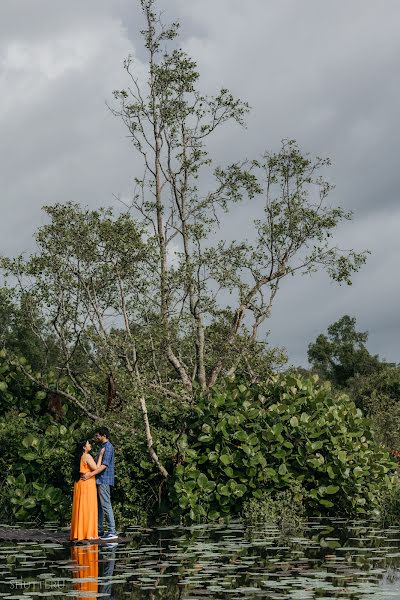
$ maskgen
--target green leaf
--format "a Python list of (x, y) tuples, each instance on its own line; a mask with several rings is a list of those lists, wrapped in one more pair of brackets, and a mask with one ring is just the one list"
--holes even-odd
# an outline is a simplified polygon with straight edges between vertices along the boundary
[(248, 443), (253, 446), (255, 446), (259, 444), (259, 440), (257, 435), (254, 433), (248, 436)]
[(240, 446), (244, 453), (248, 456), (252, 455), (253, 451), (252, 447), (245, 444), (243, 444)]
[(29, 453), (21, 454), (22, 458), (28, 461), (32, 461), (36, 459), (37, 459), (37, 454), (36, 454), (32, 452), (27, 452)]
[(239, 497), (237, 498), (243, 497), (247, 490), (247, 487), (243, 484), (238, 484), (238, 485), (234, 491), (233, 494), (234, 492), (235, 497)]
[(220, 461), (221, 461), (223, 465), (227, 466), (227, 465), (231, 464), (232, 460), (232, 457), (228, 454), (222, 454), (220, 457)]
[(335, 474), (331, 466), (329, 465), (327, 468), (327, 473), (330, 478), (333, 479), (335, 478)]
[(185, 509), (189, 504), (189, 499), (185, 496), (181, 496), (178, 501), (180, 508)]
[(327, 486), (325, 492), (330, 495), (336, 494), (339, 489), (340, 489), (339, 486), (332, 485), (328, 485), (330, 486)]
[(210, 451), (208, 455), (208, 460), (211, 462), (216, 462), (218, 459), (218, 454), (214, 451)]
[(237, 439), (242, 442), (247, 442), (249, 436), (248, 435), (244, 430), (240, 430), (236, 432), (234, 437)]
[(50, 425), (46, 430), (46, 434), (52, 436), (58, 436), (59, 434), (59, 430), (57, 426), (55, 425)]
[(363, 474), (363, 470), (360, 466), (356, 466), (353, 470), (354, 476), (357, 478), (361, 477)]
[(222, 496), (229, 496), (231, 492), (230, 493), (230, 489), (227, 486), (222, 484), (218, 484), (217, 487), (217, 492)]
[(324, 446), (324, 442), (322, 441), (316, 441), (311, 444), (311, 447), (313, 451), (320, 449)]
[(259, 418), (260, 414), (260, 410), (257, 408), (253, 407), (248, 410), (247, 415), (249, 419), (254, 419)]
[(278, 471), (280, 475), (284, 476), (287, 472), (287, 468), (285, 464), (283, 462), (279, 467)]
[(206, 488), (208, 483), (208, 479), (206, 475), (203, 474), (205, 473), (200, 473), (200, 474), (197, 479), (197, 483), (198, 485), (201, 489), (205, 489)]
[(206, 491), (210, 493), (215, 490), (216, 486), (216, 483), (214, 481), (208, 480), (207, 486), (206, 487)]
[(28, 497), (23, 501), (22, 506), (26, 509), (30, 509), (35, 507), (36, 506), (36, 502), (35, 498), (31, 497)]
[(208, 514), (208, 518), (213, 521), (213, 520), (217, 520), (220, 516), (220, 512), (216, 510), (211, 510)]
[(32, 446), (35, 439), (35, 438), (30, 432), (27, 436), (26, 435), (22, 441), (22, 445), (26, 448)]
[(334, 505), (334, 503), (325, 499), (321, 499), (319, 500), (319, 504), (320, 504), (327, 507), (333, 507)]
[(232, 478), (236, 475), (235, 474), (233, 470), (232, 467), (229, 466), (224, 469), (224, 473), (230, 478)]
[(26, 478), (24, 473), (20, 473), (16, 479), (15, 478), (15, 483), (18, 485), (25, 485), (26, 483)]
[(347, 453), (344, 451), (340, 451), (338, 454), (338, 459), (343, 463), (345, 463), (347, 459)]
[(298, 418), (295, 416), (294, 416), (290, 419), (290, 423), (292, 427), (297, 427), (299, 423)]

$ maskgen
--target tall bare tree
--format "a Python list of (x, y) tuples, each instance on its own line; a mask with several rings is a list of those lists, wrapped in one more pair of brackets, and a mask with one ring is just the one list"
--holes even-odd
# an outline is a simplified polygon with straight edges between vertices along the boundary
[[(71, 204), (46, 208), (51, 221), (37, 232), (38, 253), (28, 259), (3, 260), (3, 267), (12, 275), (24, 294), (29, 293), (58, 337), (62, 358), (52, 381), (26, 369), (27, 376), (50, 389), (55, 388), (93, 419), (104, 409), (104, 399), (98, 394), (98, 381), (81, 366), (86, 363), (117, 385), (113, 400), (127, 409), (134, 399), (141, 407), (150, 454), (165, 477), (166, 473), (154, 450), (146, 404), (150, 391), (175, 401), (193, 400), (197, 388), (206, 395), (222, 375), (233, 374), (244, 367), (251, 380), (260, 376), (258, 359), (267, 352), (259, 339), (259, 329), (270, 314), (282, 279), (296, 274), (307, 274), (323, 267), (335, 281), (350, 283), (351, 275), (365, 260), (365, 253), (342, 250), (332, 242), (332, 232), (351, 215), (340, 208), (331, 208), (326, 201), (332, 186), (322, 177), (330, 161), (304, 155), (294, 141), (284, 141), (277, 153), (267, 153), (259, 160), (241, 160), (226, 166), (215, 165), (207, 149), (208, 140), (229, 121), (242, 125), (249, 107), (224, 89), (211, 98), (198, 91), (199, 76), (194, 62), (176, 44), (178, 23), (165, 27), (155, 10), (156, 0), (140, 0), (146, 25), (142, 33), (148, 56), (146, 78), (130, 56), (124, 64), (128, 79), (127, 89), (115, 91), (112, 112), (126, 124), (134, 149), (143, 159), (143, 176), (137, 177), (133, 198), (125, 213), (115, 218), (110, 210), (88, 211)], [(250, 201), (257, 215), (250, 240), (227, 241), (219, 225), (234, 204)]]

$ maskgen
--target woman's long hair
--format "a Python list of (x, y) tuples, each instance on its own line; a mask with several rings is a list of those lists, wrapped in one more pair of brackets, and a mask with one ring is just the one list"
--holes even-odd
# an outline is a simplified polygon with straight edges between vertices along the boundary
[(76, 443), (76, 446), (73, 460), (72, 473), (74, 481), (76, 482), (80, 480), (80, 462), (82, 455), (84, 452), (84, 447), (88, 441), (87, 438), (80, 440)]

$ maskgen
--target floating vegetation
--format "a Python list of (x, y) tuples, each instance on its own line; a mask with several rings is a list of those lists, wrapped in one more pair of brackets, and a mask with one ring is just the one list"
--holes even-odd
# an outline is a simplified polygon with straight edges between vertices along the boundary
[(400, 531), (394, 527), (379, 529), (374, 522), (313, 519), (307, 522), (301, 535), (283, 538), (279, 528), (267, 525), (247, 527), (240, 524), (182, 527), (166, 527), (144, 532), (138, 532), (125, 543), (104, 545), (89, 544), (69, 545), (35, 542), (1, 543), (0, 548), (0, 598), (7, 600), (66, 596), (74, 598), (110, 598), (140, 600), (158, 600), (253, 599), (262, 598), (283, 599), (346, 598), (365, 600), (387, 598), (400, 598)]

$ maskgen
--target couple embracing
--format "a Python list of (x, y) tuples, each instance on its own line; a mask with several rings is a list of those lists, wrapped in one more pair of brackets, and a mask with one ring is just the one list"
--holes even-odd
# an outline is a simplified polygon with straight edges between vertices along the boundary
[[(110, 487), (114, 485), (114, 448), (109, 439), (110, 435), (107, 427), (99, 427), (95, 432), (95, 439), (101, 444), (95, 460), (90, 453), (91, 447), (89, 440), (84, 439), (77, 442), (73, 468), (74, 482), (74, 488), (70, 537), (71, 542), (101, 538), (107, 540), (112, 540), (118, 538), (115, 528), (115, 524), (110, 495)], [(104, 532), (104, 516), (107, 524), (107, 533)]]

